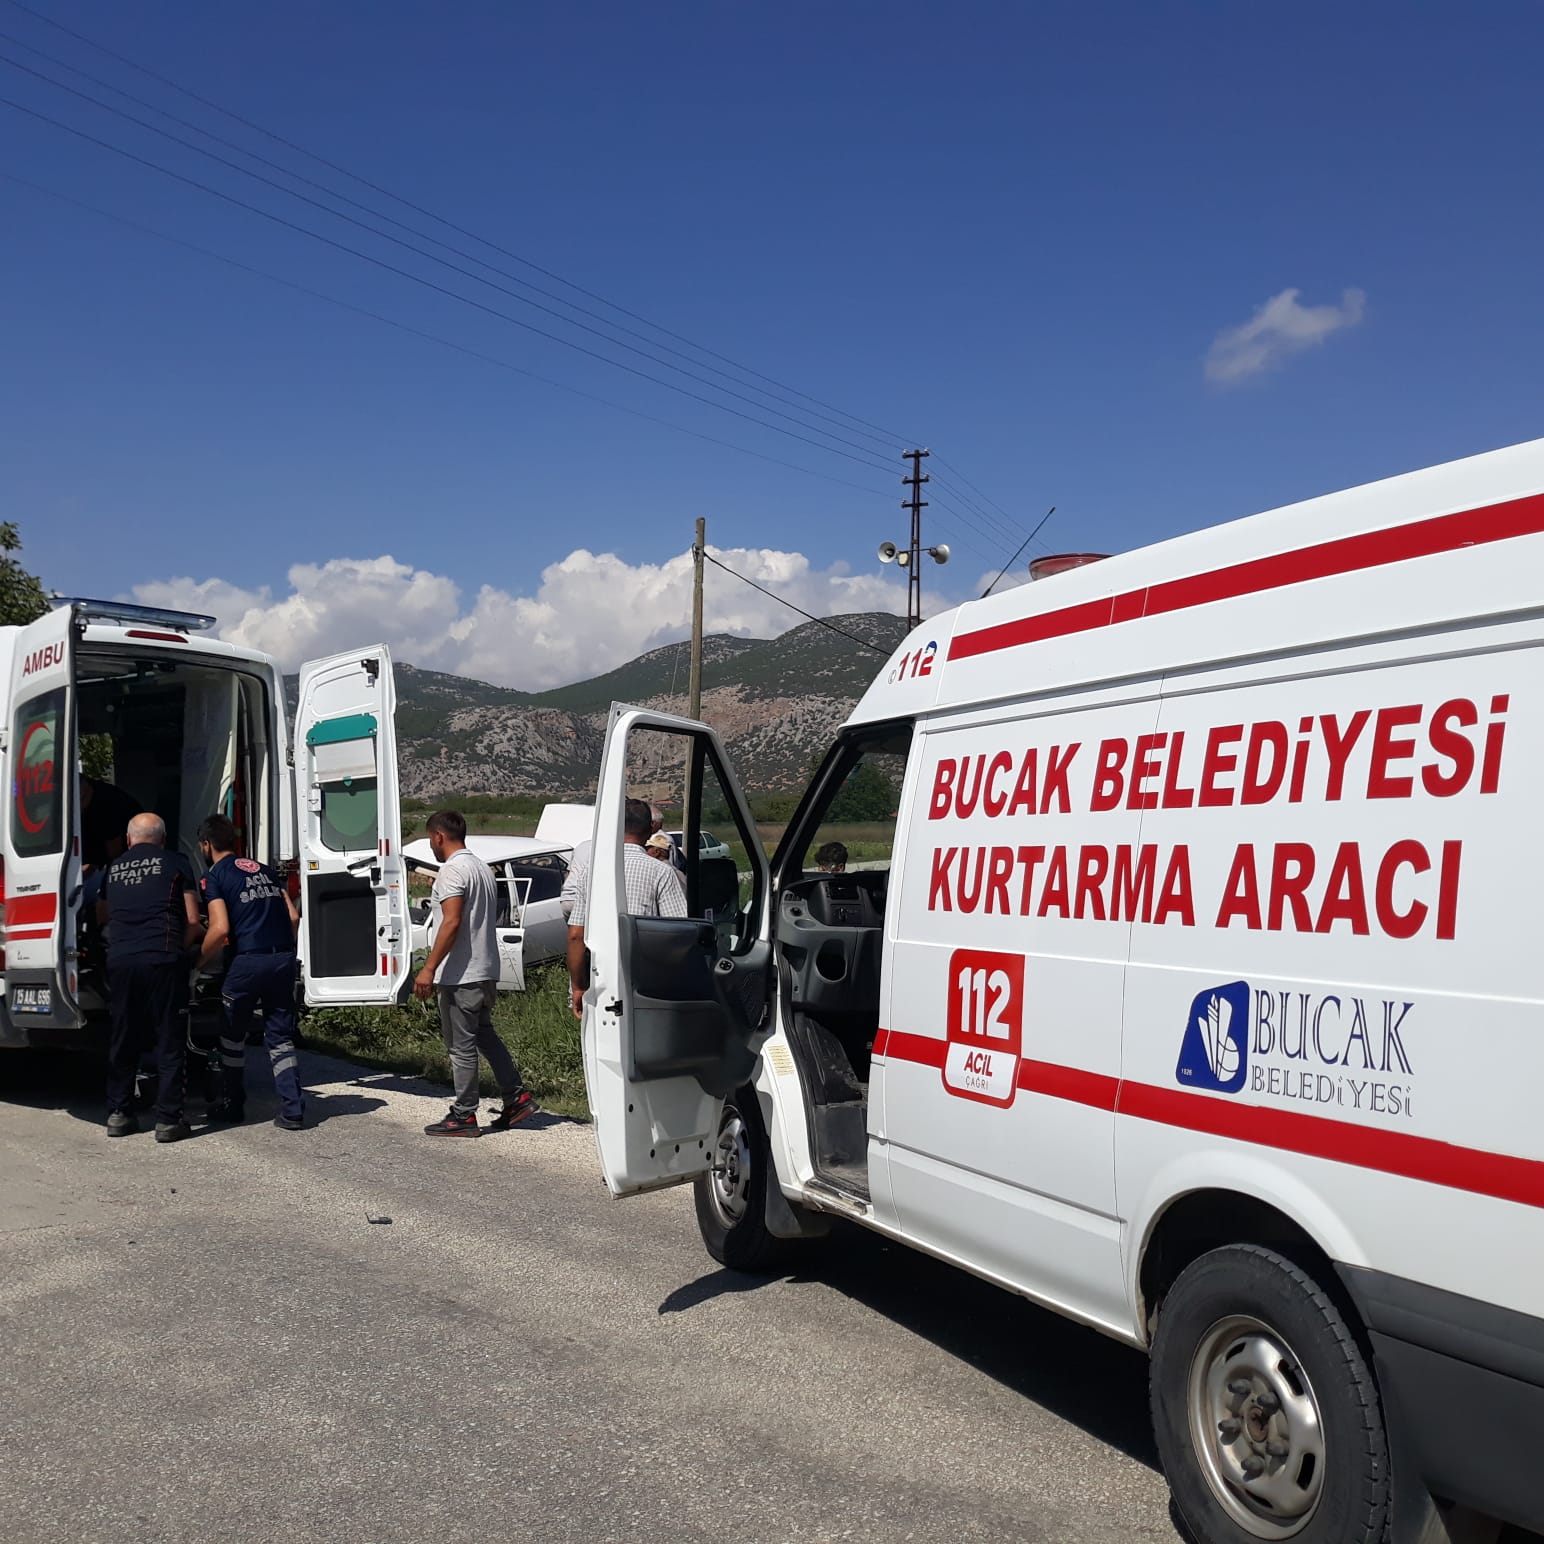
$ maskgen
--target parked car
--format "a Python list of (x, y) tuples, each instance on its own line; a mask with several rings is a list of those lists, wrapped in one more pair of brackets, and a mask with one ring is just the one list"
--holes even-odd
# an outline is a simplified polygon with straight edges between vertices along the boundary
[[(698, 834), (699, 856), (704, 859), (713, 858), (729, 858), (731, 854), (729, 846), (717, 838), (713, 832), (701, 829)], [(683, 836), (682, 831), (669, 831), (665, 833), (679, 850), (682, 846)]]
[[(538, 838), (471, 835), (467, 839), (467, 848), (491, 867), (499, 888), (498, 943), (501, 965), (499, 991), (522, 991), (527, 967), (565, 956), (567, 931), (558, 900), (573, 850)], [(433, 911), (426, 897), (411, 906), (413, 952), (430, 949), (433, 941)], [(409, 869), (433, 876), (440, 869), (426, 837), (407, 842), (402, 851)]]

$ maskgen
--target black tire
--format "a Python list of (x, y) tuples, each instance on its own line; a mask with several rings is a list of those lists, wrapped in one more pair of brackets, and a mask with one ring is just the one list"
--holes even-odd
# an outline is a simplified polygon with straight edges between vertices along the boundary
[(750, 1273), (765, 1273), (773, 1270), (789, 1256), (793, 1242), (772, 1235), (766, 1227), (766, 1187), (771, 1179), (771, 1154), (755, 1091), (747, 1087), (726, 1099), (713, 1160), (720, 1172), (699, 1175), (694, 1182), (695, 1206), (700, 1233), (710, 1256), (728, 1269)]
[[(1389, 1451), (1376, 1382), (1357, 1339), (1333, 1300), (1310, 1276), (1282, 1255), (1258, 1246), (1233, 1245), (1203, 1254), (1179, 1276), (1160, 1306), (1150, 1365), (1150, 1400), (1156, 1440), (1176, 1508), (1198, 1544), (1259, 1544), (1260, 1539), (1291, 1540), (1293, 1544), (1381, 1544), (1388, 1522), (1391, 1488)], [(1266, 1466), (1253, 1481), (1240, 1481), (1245, 1464)], [(1320, 1452), (1315, 1450), (1310, 1413), (1318, 1418)]]

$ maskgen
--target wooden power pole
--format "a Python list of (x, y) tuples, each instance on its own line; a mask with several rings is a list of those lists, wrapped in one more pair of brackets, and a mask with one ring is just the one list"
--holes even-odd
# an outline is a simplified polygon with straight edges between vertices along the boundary
[(695, 538), (693, 548), (693, 604), (689, 678), (689, 717), (695, 720), (701, 717), (701, 681), (703, 626), (703, 593), (705, 537), (705, 519), (700, 517), (695, 522)]

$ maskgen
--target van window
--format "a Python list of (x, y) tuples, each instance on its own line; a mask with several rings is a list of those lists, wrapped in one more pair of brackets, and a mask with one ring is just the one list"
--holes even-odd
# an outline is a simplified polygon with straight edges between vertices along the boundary
[(63, 742), (65, 727), (65, 690), (60, 688), (31, 699), (18, 710), (13, 722), (11, 744), (15, 748), (11, 811), (11, 836), (13, 849), (18, 856), (29, 857), (61, 852), (63, 845), (62, 816), (62, 780), (72, 761)]
[(377, 848), (379, 839), (377, 784), (374, 777), (321, 787), (320, 839), (330, 851), (347, 852)]
[(826, 804), (807, 843), (800, 867), (809, 874), (826, 865), (835, 870), (888, 870), (895, 841), (897, 813), (911, 735), (910, 724), (880, 739), (868, 741), (847, 767), (846, 773)]

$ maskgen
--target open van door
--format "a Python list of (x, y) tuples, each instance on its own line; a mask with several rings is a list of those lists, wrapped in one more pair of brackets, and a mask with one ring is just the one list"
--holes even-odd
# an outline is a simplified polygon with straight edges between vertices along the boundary
[(385, 646), (374, 646), (302, 665), (294, 742), (301, 874), (301, 945), (306, 1001), (312, 1005), (393, 1003), (405, 989), (412, 955), (405, 864), (400, 851), (400, 803), (394, 722), (396, 699), (390, 654)]
[(81, 891), (74, 671), (76, 608), (68, 603), (17, 632), (10, 674), (11, 717), (6, 729), (6, 751), (9, 763), (10, 805), (4, 824), (5, 944), (6, 1005), (17, 1031), (78, 1028), (81, 1022), (77, 998), (75, 930)]
[[(585, 927), (591, 974), (584, 998), (582, 1041), (585, 1078), (605, 1180), (613, 1194), (623, 1195), (682, 1183), (711, 1168), (724, 1098), (751, 1078), (759, 1045), (770, 1028), (771, 920), (769, 864), (717, 736), (700, 722), (614, 705), (603, 753)], [(636, 848), (624, 856), (624, 815), (629, 786), (665, 805), (681, 802), (687, 850), (685, 917), (630, 915), (625, 865), (659, 863)], [(702, 858), (696, 834), (709, 818), (715, 828), (734, 827), (743, 857)], [(667, 865), (663, 871), (672, 884), (681, 882)]]

